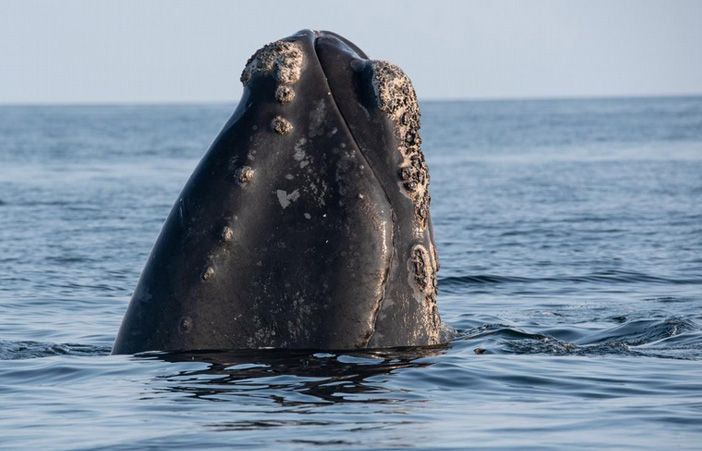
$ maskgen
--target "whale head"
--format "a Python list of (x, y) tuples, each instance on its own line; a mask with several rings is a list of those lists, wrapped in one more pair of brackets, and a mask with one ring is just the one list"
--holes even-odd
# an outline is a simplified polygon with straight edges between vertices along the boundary
[(174, 205), (141, 275), (112, 352), (129, 353), (151, 350), (172, 351), (269, 348), (350, 349), (434, 345), (446, 340), (436, 304), (436, 273), (438, 266), (429, 211), (428, 170), (421, 148), (419, 107), (411, 81), (395, 64), (369, 59), (357, 46), (333, 32), (305, 30), (262, 47), (247, 62), (240, 78), (245, 90), (237, 108), (195, 170)]

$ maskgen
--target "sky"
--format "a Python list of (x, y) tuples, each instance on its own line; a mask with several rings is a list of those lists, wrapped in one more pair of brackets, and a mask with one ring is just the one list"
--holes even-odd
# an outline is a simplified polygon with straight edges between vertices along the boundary
[(574, 0), (406, 1), (360, 0), (341, 2), (326, 0), (245, 1), (81, 0), (0, 0), (0, 104), (45, 103), (147, 103), (236, 102), (241, 94), (240, 73), (248, 57), (262, 45), (305, 28), (332, 30), (347, 37), (373, 58), (395, 62), (409, 74), (421, 99), (488, 99), (702, 94), (702, 1), (690, 0)]

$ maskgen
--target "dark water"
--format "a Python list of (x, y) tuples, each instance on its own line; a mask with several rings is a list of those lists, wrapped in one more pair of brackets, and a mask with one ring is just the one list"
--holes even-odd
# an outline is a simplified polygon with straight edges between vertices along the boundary
[(186, 178), (232, 110), (231, 106), (141, 107), (0, 107), (0, 448), (161, 448), (226, 447), (286, 449), (465, 448), (701, 448), (702, 436), (702, 98), (557, 101), (432, 103), (423, 104), (423, 137), (432, 175), (433, 213), (441, 263), (439, 303), (445, 321), (462, 332), (447, 348), (350, 354), (262, 352), (250, 354), (110, 356), (109, 351), (132, 290), (161, 225)]

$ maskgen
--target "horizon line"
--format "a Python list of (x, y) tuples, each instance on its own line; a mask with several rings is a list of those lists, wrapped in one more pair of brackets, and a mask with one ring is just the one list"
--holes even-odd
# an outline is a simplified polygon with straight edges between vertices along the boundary
[[(440, 103), (498, 102), (563, 101), (592, 100), (657, 99), (691, 98), (702, 97), (702, 92), (695, 93), (673, 93), (639, 94), (589, 95), (526, 96), (500, 97), (496, 96), (474, 97), (440, 97), (418, 98), (419, 102)], [(239, 101), (209, 100), (166, 100), (132, 101), (98, 100), (96, 101), (46, 101), (0, 102), (0, 108), (7, 107), (100, 107), (113, 106), (117, 107), (136, 106), (169, 106), (236, 105)]]

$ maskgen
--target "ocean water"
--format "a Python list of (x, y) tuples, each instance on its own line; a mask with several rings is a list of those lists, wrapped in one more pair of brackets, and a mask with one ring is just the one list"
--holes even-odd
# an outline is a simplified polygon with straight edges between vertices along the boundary
[(0, 107), (0, 449), (264, 448), (269, 449), (380, 449), (551, 448), (701, 449), (702, 445), (702, 98), (678, 98), (422, 103), (424, 147), (431, 173), (432, 211), (441, 266), (439, 304), (443, 319), (460, 333), (447, 347), (350, 353), (299, 353), (275, 351), (241, 353), (109, 356), (110, 349), (136, 281), (163, 222), (187, 177), (232, 111), (232, 105)]

